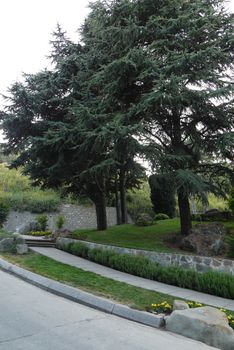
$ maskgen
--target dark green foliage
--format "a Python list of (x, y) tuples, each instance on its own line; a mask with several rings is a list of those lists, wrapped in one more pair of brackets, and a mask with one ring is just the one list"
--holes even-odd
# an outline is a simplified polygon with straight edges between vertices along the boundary
[(234, 236), (231, 236), (227, 237), (226, 241), (228, 248), (227, 257), (232, 258), (234, 258)]
[(143, 213), (139, 215), (138, 216), (136, 219), (135, 224), (138, 226), (149, 226), (153, 224), (153, 221), (151, 215), (150, 217), (147, 213)]
[(126, 254), (121, 255), (111, 251), (99, 249), (92, 249), (82, 243), (71, 243), (62, 247), (63, 250), (67, 251), (100, 264), (107, 266), (120, 271), (168, 284), (197, 291), (222, 297), (232, 299), (234, 298), (234, 276), (229, 274), (214, 272), (209, 272), (199, 273), (192, 270), (188, 270), (173, 266), (169, 267), (164, 267), (152, 262), (148, 259), (140, 256), (134, 256)]
[(170, 219), (168, 215), (163, 213), (159, 213), (155, 215), (154, 218), (155, 221), (162, 220)]
[(63, 215), (59, 215), (56, 219), (56, 220), (55, 224), (58, 230), (62, 229), (63, 226), (65, 222), (65, 219)]
[(169, 176), (163, 175), (154, 175), (150, 176), (149, 181), (151, 192), (151, 199), (153, 207), (154, 212), (157, 213), (165, 213), (171, 218), (175, 216), (175, 209), (176, 205), (175, 196), (175, 186), (174, 182)]
[(9, 205), (6, 203), (2, 201), (0, 201), (0, 227), (2, 227), (7, 218), (8, 212), (9, 214)]
[(230, 210), (232, 210), (233, 214), (234, 212), (234, 188), (233, 188), (230, 194), (229, 198), (228, 203)]
[(35, 191), (26, 191), (24, 192), (20, 192), (10, 193), (4, 192), (0, 193), (0, 198), (6, 202), (12, 210), (21, 211), (29, 211), (33, 213), (53, 212), (57, 211), (60, 204), (60, 200), (58, 196), (51, 194), (52, 195), (47, 195), (42, 192), (39, 193)]
[(39, 215), (36, 219), (40, 230), (42, 231), (46, 231), (48, 219), (48, 216), (46, 215)]
[[(71, 42), (59, 27), (54, 35), (51, 56), (54, 66), (52, 71), (45, 70), (34, 75), (24, 75), (24, 83), (15, 83), (10, 89), (10, 94), (6, 108), (1, 114), (3, 128), (9, 141), (5, 149), (17, 155), (14, 166), (24, 166), (25, 172), (40, 186), (57, 188), (62, 186), (68, 191), (78, 194), (85, 194), (95, 203), (99, 230), (106, 229), (106, 197), (111, 193), (116, 193), (116, 203), (121, 203), (121, 221), (126, 222), (126, 189), (137, 186), (140, 166), (135, 162), (136, 156), (148, 159), (154, 171), (159, 174), (169, 174), (175, 183), (181, 220), (181, 234), (190, 234), (191, 226), (189, 195), (205, 199), (208, 192), (225, 194), (226, 185), (223, 180), (225, 175), (233, 176), (232, 168), (234, 138), (233, 97), (234, 87), (232, 83), (234, 34), (233, 27), (233, 16), (224, 11), (224, 0), (167, 0), (163, 1), (147, 0), (101, 0), (90, 4), (91, 10), (80, 33), (81, 41), (77, 44)], [(172, 212), (160, 208), (159, 212), (173, 216)]]

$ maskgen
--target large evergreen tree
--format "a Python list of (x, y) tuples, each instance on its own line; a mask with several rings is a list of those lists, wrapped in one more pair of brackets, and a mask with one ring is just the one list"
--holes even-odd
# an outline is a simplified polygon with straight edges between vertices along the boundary
[(189, 200), (190, 194), (201, 196), (208, 191), (217, 191), (215, 178), (229, 170), (225, 162), (230, 157), (233, 150), (233, 85), (232, 81), (233, 67), (233, 47), (234, 43), (233, 16), (225, 12), (223, 0), (165, 0), (161, 1), (149, 0), (115, 0), (113, 1), (99, 1), (94, 5), (92, 14), (93, 22), (92, 40), (100, 52), (108, 51), (112, 61), (103, 66), (96, 75), (106, 109), (125, 114), (130, 123), (140, 126), (137, 135), (148, 148), (148, 157), (157, 173), (169, 174), (173, 179), (177, 190), (180, 213), (182, 234), (189, 234), (191, 227)]

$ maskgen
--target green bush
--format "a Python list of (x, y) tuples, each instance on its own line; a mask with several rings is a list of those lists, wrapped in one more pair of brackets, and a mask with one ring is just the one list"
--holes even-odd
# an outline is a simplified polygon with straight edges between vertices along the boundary
[(112, 268), (118, 270), (145, 278), (176, 286), (210, 294), (226, 298), (234, 299), (234, 277), (230, 274), (215, 272), (197, 272), (192, 270), (188, 270), (173, 266), (168, 267), (164, 267), (152, 262), (148, 259), (144, 257), (125, 254), (121, 255), (111, 251), (99, 249), (92, 249), (83, 243), (74, 242), (64, 246), (62, 249), (73, 254)]
[(32, 230), (31, 235), (36, 236), (48, 236), (52, 234), (52, 232), (50, 231), (33, 231)]
[(0, 192), (0, 199), (5, 201), (9, 206), (12, 210), (23, 211), (29, 211), (33, 213), (53, 212), (58, 210), (60, 204), (60, 200), (58, 196), (54, 193), (46, 192), (38, 190), (29, 190), (31, 191), (19, 192)]
[(226, 241), (228, 248), (227, 257), (232, 258), (234, 258), (234, 236), (230, 236), (228, 237), (227, 237), (225, 241)]
[(146, 213), (143, 213), (139, 215), (136, 220), (135, 223), (138, 226), (149, 226), (153, 224), (153, 221), (151, 217)]
[(63, 215), (59, 215), (56, 219), (55, 224), (58, 230), (60, 230), (63, 226), (65, 222), (65, 219)]
[(47, 226), (48, 218), (48, 216), (46, 215), (39, 215), (36, 219), (39, 227), (41, 231), (45, 231)]
[(154, 218), (155, 221), (162, 220), (170, 219), (168, 215), (167, 214), (159, 213), (155, 215)]
[(9, 212), (9, 206), (5, 203), (2, 200), (0, 203), (0, 226), (1, 228), (6, 220), (7, 216)]

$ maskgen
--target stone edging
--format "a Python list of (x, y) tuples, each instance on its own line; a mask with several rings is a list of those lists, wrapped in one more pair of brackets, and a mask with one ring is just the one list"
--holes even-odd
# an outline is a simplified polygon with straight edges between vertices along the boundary
[(124, 305), (115, 303), (104, 298), (88, 293), (76, 288), (68, 286), (59, 282), (55, 281), (32, 272), (24, 269), (8, 262), (0, 258), (0, 269), (14, 275), (27, 282), (49, 292), (86, 306), (120, 317), (143, 324), (149, 326), (156, 328), (164, 327), (164, 317), (155, 315), (147, 312), (135, 310), (128, 307)]
[(128, 254), (136, 256), (143, 256), (147, 258), (151, 261), (157, 263), (162, 266), (177, 266), (182, 268), (191, 269), (200, 272), (214, 271), (228, 273), (234, 275), (234, 260), (215, 258), (217, 257), (210, 257), (191, 255), (182, 254), (176, 253), (162, 253), (154, 251), (149, 251), (145, 250), (128, 248), (108, 245), (97, 243), (67, 238), (58, 238), (56, 242), (56, 247), (60, 249), (65, 245), (71, 242), (76, 242), (85, 244), (92, 249), (96, 248), (113, 251), (119, 254)]

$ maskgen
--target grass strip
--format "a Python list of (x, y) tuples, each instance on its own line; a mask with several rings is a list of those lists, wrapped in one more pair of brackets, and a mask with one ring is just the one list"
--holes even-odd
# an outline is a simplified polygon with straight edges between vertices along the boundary
[(158, 303), (165, 301), (172, 303), (175, 298), (171, 296), (141, 288), (132, 286), (126, 283), (113, 280), (72, 266), (61, 263), (49, 258), (36, 253), (29, 253), (25, 255), (17, 255), (1, 253), (1, 257), (12, 263), (41, 275), (83, 290), (127, 305), (138, 310), (148, 310), (151, 308), (151, 304)]

